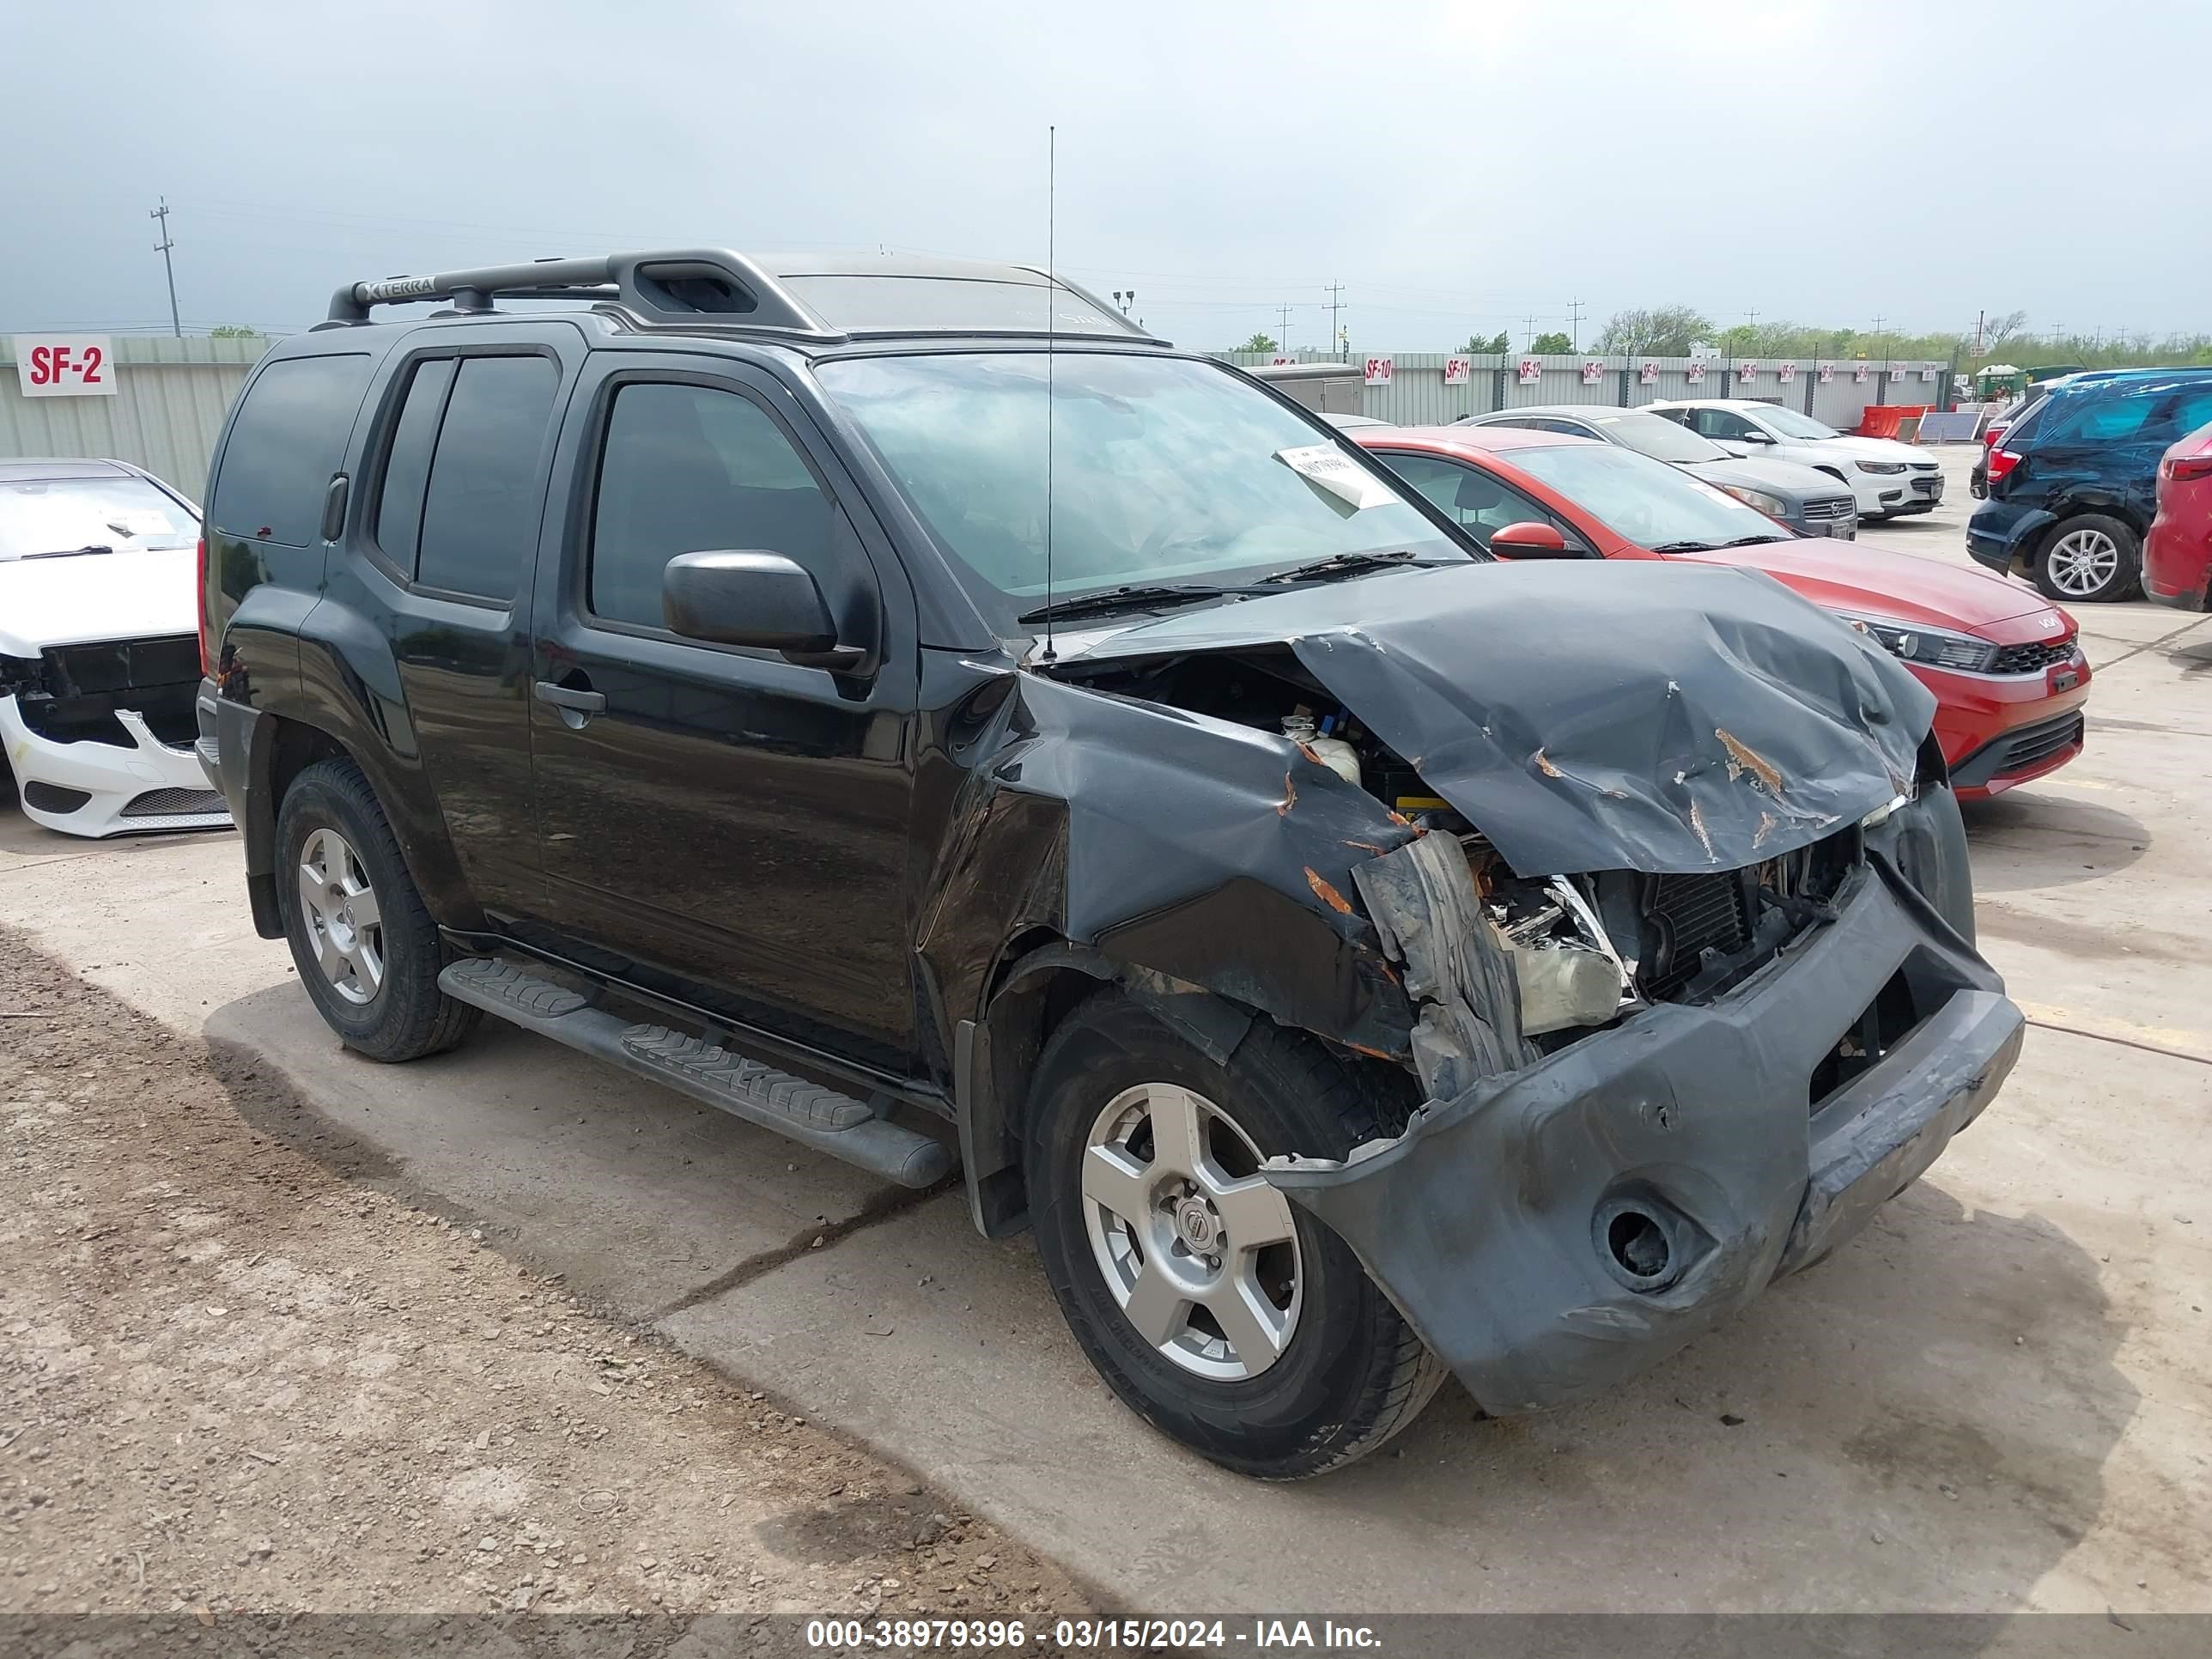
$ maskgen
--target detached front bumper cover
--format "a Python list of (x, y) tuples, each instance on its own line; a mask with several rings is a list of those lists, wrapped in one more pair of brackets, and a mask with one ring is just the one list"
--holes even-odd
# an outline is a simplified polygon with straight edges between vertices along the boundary
[[(1399, 1139), (1370, 1143), (1343, 1164), (1303, 1160), (1267, 1164), (1267, 1179), (1341, 1237), (1486, 1411), (1498, 1414), (1548, 1407), (1608, 1387), (1656, 1363), (1788, 1272), (1852, 1237), (1880, 1206), (1919, 1176), (1991, 1099), (2019, 1056), (2024, 1023), (1997, 977), (1879, 850), (1837, 896), (1837, 919), (1803, 935), (1740, 988), (1709, 1006), (1663, 1005), (1424, 1109)], [(1918, 1022), (1878, 1060), (1813, 1109), (1813, 1076), (1877, 998), (1902, 983)]]

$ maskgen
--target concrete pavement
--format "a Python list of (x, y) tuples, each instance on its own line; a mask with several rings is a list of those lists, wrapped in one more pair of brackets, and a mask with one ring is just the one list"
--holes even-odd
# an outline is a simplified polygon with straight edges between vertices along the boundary
[[(1106, 1395), (1063, 1329), (1027, 1241), (979, 1241), (956, 1194), (909, 1199), (790, 1144), (512, 1030), (489, 1026), (460, 1053), (403, 1068), (378, 1067), (340, 1051), (292, 980), (285, 949), (252, 937), (233, 840), (212, 836), (90, 847), (0, 815), (0, 918), (173, 1029), (205, 1035), (228, 1068), (277, 1067), (303, 1106), (265, 1132), (477, 1218), (500, 1249), (550, 1268), (806, 1413), (861, 1437), (1144, 1609), (2210, 1609), (2211, 1251), (2212, 973), (2205, 957), (2212, 902), (2212, 622), (2139, 605), (2084, 609), (2097, 678), (2089, 752), (2063, 774), (1977, 810), (1971, 821), (1985, 945), (2038, 1024), (1998, 1104), (1859, 1240), (1643, 1379), (1591, 1405), (1536, 1418), (1481, 1423), (1454, 1388), (1387, 1454), (1322, 1481), (1267, 1487), (1226, 1476), (1153, 1436)], [(1956, 557), (1964, 462), (1942, 518), (1869, 533), (1932, 557)]]

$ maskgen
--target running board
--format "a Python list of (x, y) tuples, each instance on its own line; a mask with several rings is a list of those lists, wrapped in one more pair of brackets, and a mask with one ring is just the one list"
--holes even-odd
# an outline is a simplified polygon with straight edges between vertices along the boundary
[(546, 1037), (632, 1072), (905, 1187), (927, 1188), (946, 1175), (952, 1161), (945, 1145), (877, 1115), (868, 1104), (665, 1026), (629, 1023), (593, 1005), (586, 996), (501, 958), (471, 958), (451, 963), (438, 976), (445, 994)]

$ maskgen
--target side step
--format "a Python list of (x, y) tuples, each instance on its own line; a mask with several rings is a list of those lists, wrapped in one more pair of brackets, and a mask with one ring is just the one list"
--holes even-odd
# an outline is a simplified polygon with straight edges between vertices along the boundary
[(952, 1160), (945, 1145), (877, 1115), (866, 1103), (663, 1026), (629, 1023), (592, 1005), (585, 996), (502, 959), (473, 958), (451, 963), (439, 975), (444, 993), (540, 1035), (671, 1087), (702, 1102), (910, 1188), (927, 1188), (945, 1176)]

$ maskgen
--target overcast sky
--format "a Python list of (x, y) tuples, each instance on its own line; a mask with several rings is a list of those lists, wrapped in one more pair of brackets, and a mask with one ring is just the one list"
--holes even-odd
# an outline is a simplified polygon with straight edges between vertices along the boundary
[(1327, 342), (1327, 284), (1340, 282), (1354, 349), (1449, 349), (1474, 332), (1563, 327), (1580, 299), (1583, 340), (1616, 307), (1681, 301), (1715, 318), (1971, 331), (1977, 310), (2027, 309), (2033, 325), (2187, 331), (2212, 326), (2212, 224), (2201, 191), (2212, 155), (2212, 6), (2070, 0), (1819, 4), (1285, 3), (925, 3), (446, 0), (435, 5), (76, 1), (9, 9), (8, 92), (0, 101), (0, 331), (166, 326), (167, 301), (149, 208), (167, 194), (185, 323), (298, 327), (317, 319), (339, 281), (521, 258), (658, 245), (908, 249), (1042, 262), (1046, 251), (1046, 126), (1059, 126), (1059, 262), (1097, 290), (1131, 288), (1154, 331), (1208, 349), (1289, 321), (1290, 346)]

